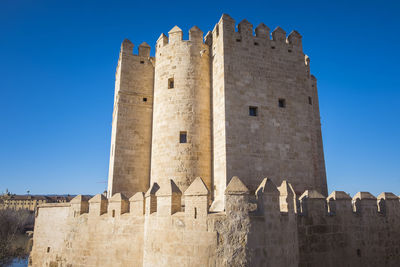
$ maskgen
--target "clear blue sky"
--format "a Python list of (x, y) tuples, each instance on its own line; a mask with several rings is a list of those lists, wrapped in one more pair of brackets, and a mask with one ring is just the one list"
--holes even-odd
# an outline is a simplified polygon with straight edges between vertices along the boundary
[(24, 193), (28, 189), (34, 194), (46, 193), (95, 194), (103, 191), (106, 186), (111, 128), (115, 74), (120, 44), (125, 37), (137, 45), (146, 40), (152, 47), (162, 31), (166, 33), (176, 24), (186, 32), (195, 24), (205, 32), (211, 29), (223, 13), (228, 13), (238, 22), (245, 18), (256, 26), (262, 21), (272, 29), (279, 25), (288, 32), (296, 28), (303, 36), (304, 51), (311, 57), (311, 70), (318, 80), (323, 135), (329, 190), (343, 190), (352, 194), (358, 191), (371, 191), (374, 195), (386, 190), (400, 194), (400, 104), (400, 83), (399, 78), (400, 48), (399, 19), (400, 7), (398, 1), (186, 1), (179, 2), (163, 1), (84, 1), (0, 0), (0, 9), (0, 192), (7, 188), (14, 193)]

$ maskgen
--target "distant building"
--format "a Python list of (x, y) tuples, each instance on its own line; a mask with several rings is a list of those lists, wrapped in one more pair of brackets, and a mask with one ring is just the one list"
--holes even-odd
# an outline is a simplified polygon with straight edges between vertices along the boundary
[(0, 201), (0, 209), (8, 209), (6, 208), (17, 210), (24, 209), (34, 211), (39, 204), (50, 203), (62, 203), (69, 202), (74, 196), (56, 196), (34, 195), (17, 195), (7, 194), (3, 195)]

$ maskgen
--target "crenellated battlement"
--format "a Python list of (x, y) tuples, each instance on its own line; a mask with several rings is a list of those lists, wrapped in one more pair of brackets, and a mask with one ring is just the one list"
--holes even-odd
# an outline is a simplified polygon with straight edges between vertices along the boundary
[(197, 26), (193, 26), (189, 31), (189, 39), (187, 40), (183, 40), (183, 33), (181, 29), (177, 26), (174, 26), (168, 33), (168, 37), (163, 33), (161, 34), (156, 43), (156, 47), (157, 51), (171, 44), (179, 45), (184, 44), (191, 45), (206, 44), (205, 40), (203, 40), (203, 31), (199, 28)]
[[(210, 192), (202, 179), (198, 176), (183, 194), (172, 179), (161, 187), (155, 182), (146, 193), (142, 192), (138, 192), (128, 199), (124, 194), (120, 193), (114, 194), (111, 198), (107, 199), (102, 194), (98, 194), (90, 199), (81, 195), (76, 196), (70, 203), (71, 217), (77, 217), (84, 214), (89, 214), (89, 216), (103, 216), (115, 218), (120, 218), (121, 215), (126, 214), (130, 216), (151, 216), (154, 212), (158, 216), (168, 216), (183, 211), (195, 219), (201, 216), (203, 217), (208, 214), (209, 206)], [(184, 208), (181, 207), (181, 197), (185, 195)]]
[[(400, 254), (389, 249), (382, 251), (373, 246), (380, 246), (382, 237), (391, 236), (390, 242), (397, 242), (397, 233), (400, 220), (400, 198), (392, 193), (385, 192), (376, 197), (368, 192), (359, 192), (352, 197), (342, 191), (333, 191), (327, 198), (315, 190), (307, 190), (298, 197), (290, 183), (285, 180), (277, 187), (270, 178), (263, 178), (253, 195), (241, 178), (234, 176), (226, 187), (223, 211), (217, 212), (210, 211), (209, 200), (210, 192), (201, 178), (197, 177), (183, 194), (172, 180), (161, 185), (154, 183), (146, 193), (140, 192), (131, 197), (129, 201), (131, 211), (115, 217), (114, 225), (123, 225), (128, 222), (138, 222), (145, 227), (145, 245), (147, 241), (152, 247), (143, 246), (154, 253), (160, 248), (166, 249), (177, 244), (180, 250), (189, 243), (189, 247), (197, 242), (203, 242), (200, 236), (207, 236), (208, 244), (218, 244), (210, 249), (226, 260), (229, 265), (234, 265), (246, 258), (247, 253), (254, 253), (260, 249), (268, 248), (269, 255), (281, 255), (272, 259), (264, 255), (249, 259), (248, 266), (258, 265), (257, 261), (267, 260), (274, 263), (274, 266), (291, 266), (291, 262), (313, 262), (312, 266), (328, 255), (334, 258), (344, 252), (347, 260), (357, 266), (359, 254), (367, 253), (368, 260), (379, 266), (379, 257), (371, 256), (389, 253), (390, 262), (395, 262)], [(72, 219), (78, 223), (82, 221), (78, 218), (88, 216), (89, 221), (109, 220), (109, 214), (99, 215), (96, 203), (105, 200), (98, 195), (89, 200), (89, 217), (85, 212)], [(126, 200), (122, 195), (116, 194), (112, 198), (118, 209)], [(168, 236), (187, 236), (189, 241), (172, 242)], [(86, 201), (79, 196), (72, 202), (84, 208)], [(311, 250), (315, 248), (329, 248), (328, 252)], [(366, 243), (363, 238), (368, 235), (372, 237), (370, 243)], [(155, 265), (152, 257), (144, 258), (144, 262), (150, 262)], [(242, 245), (238, 245), (237, 240), (246, 240)], [(183, 197), (183, 205), (179, 206)], [(91, 212), (93, 206), (96, 212)]]
[[(230, 181), (225, 190), (224, 211), (212, 212), (209, 208), (210, 192), (202, 179), (198, 176), (183, 193), (172, 179), (162, 184), (153, 183), (146, 193), (138, 192), (128, 199), (121, 193), (114, 194), (110, 199), (99, 194), (91, 198), (79, 195), (70, 202), (57, 205), (39, 205), (37, 213), (38, 217), (35, 232), (37, 238), (44, 236), (43, 231), (49, 231), (53, 234), (60, 230), (66, 245), (60, 247), (56, 240), (38, 239), (32, 255), (41, 255), (48, 262), (57, 261), (62, 254), (68, 262), (75, 259), (76, 255), (80, 255), (81, 248), (91, 244), (94, 254), (81, 255), (88, 261), (97, 262), (98, 258), (102, 258), (102, 263), (110, 261), (107, 255), (114, 255), (121, 245), (112, 246), (110, 252), (105, 252), (103, 248), (110, 242), (114, 244), (129, 244), (125, 249), (130, 252), (126, 255), (135, 255), (133, 264), (130, 257), (121, 259), (121, 265), (155, 266), (164, 265), (159, 260), (168, 256), (168, 266), (177, 264), (174, 257), (196, 257), (197, 266), (260, 266), (259, 262), (268, 261), (274, 263), (273, 266), (298, 266), (298, 262), (315, 266), (324, 257), (334, 257), (327, 262), (337, 262), (337, 255), (345, 255), (347, 261), (358, 267), (360, 253), (364, 255), (362, 259), (378, 267), (381, 255), (387, 255), (389, 263), (397, 262), (400, 256), (398, 252), (392, 250), (398, 240), (400, 213), (400, 198), (392, 193), (385, 192), (376, 197), (367, 192), (358, 192), (353, 198), (343, 191), (334, 191), (327, 198), (315, 190), (306, 190), (301, 196), (297, 196), (291, 184), (285, 180), (277, 187), (269, 177), (263, 179), (253, 195), (240, 178), (235, 176)], [(56, 218), (58, 228), (44, 227), (51, 224), (50, 214)], [(268, 254), (261, 254), (257, 257), (250, 257), (258, 251), (268, 249)], [(367, 242), (363, 241), (367, 235), (371, 239)], [(40, 262), (36, 261), (36, 266), (40, 266)], [(381, 248), (384, 239), (386, 243)], [(160, 257), (153, 257), (156, 253)]]
[[(267, 215), (275, 212), (296, 214), (303, 217), (312, 216), (318, 216), (329, 217), (350, 214), (355, 217), (364, 216), (383, 216), (396, 214), (400, 216), (400, 201), (399, 197), (389, 192), (383, 192), (377, 198), (368, 192), (359, 192), (352, 198), (346, 193), (342, 191), (334, 191), (327, 198), (315, 190), (306, 190), (301, 196), (297, 197), (291, 184), (284, 180), (278, 188), (270, 178), (264, 178), (253, 196), (241, 180), (237, 177), (233, 177), (225, 190), (225, 200), (224, 214), (241, 209), (246, 209), (235, 204), (239, 198), (246, 201), (246, 206), (254, 206), (247, 209), (250, 215)], [(119, 218), (123, 213), (132, 216), (149, 216), (154, 213), (158, 216), (169, 216), (183, 211), (186, 217), (194, 219), (216, 213), (209, 211), (210, 205), (210, 192), (202, 179), (198, 176), (183, 194), (172, 179), (161, 187), (155, 182), (147, 192), (139, 192), (133, 195), (129, 200), (121, 193), (117, 193), (107, 200), (103, 195), (99, 194), (90, 199), (80, 195), (71, 200), (71, 217), (77, 217), (87, 213), (91, 216), (105, 216)], [(184, 196), (184, 203), (181, 207), (181, 200)]]
[(141, 57), (145, 59), (150, 59), (150, 52), (151, 48), (150, 45), (145, 42), (141, 43), (138, 48), (138, 53), (136, 54), (134, 54), (134, 45), (129, 39), (125, 39), (121, 44), (120, 55), (125, 55)]
[(297, 30), (293, 30), (288, 36), (282, 28), (278, 26), (270, 33), (270, 28), (263, 23), (261, 23), (254, 29), (252, 24), (248, 21), (244, 19), (235, 26), (235, 20), (226, 14), (223, 14), (219, 22), (215, 26), (213, 32), (213, 38), (216, 40), (222, 36), (224, 40), (239, 46), (250, 47), (258, 46), (259, 49), (266, 48), (279, 51), (283, 49), (287, 49), (287, 52), (298, 52), (302, 53), (302, 37)]

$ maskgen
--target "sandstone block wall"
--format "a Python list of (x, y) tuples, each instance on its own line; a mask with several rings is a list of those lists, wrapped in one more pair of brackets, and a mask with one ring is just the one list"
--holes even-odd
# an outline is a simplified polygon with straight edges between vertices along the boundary
[[(213, 164), (214, 198), (222, 203), (224, 200), (224, 193), (227, 183), (226, 179), (227, 175), (226, 153), (226, 133), (225, 129), (226, 127), (225, 123), (226, 119), (225, 100), (225, 60), (223, 36), (224, 32), (220, 31), (217, 26), (212, 33), (207, 34), (206, 39), (206, 43), (210, 45), (211, 57), (211, 64), (212, 70), (211, 74), (212, 86), (212, 113), (213, 121), (212, 119), (213, 139)], [(222, 28), (224, 24), (223, 15), (218, 24)]]
[(359, 192), (352, 198), (343, 192), (334, 191), (326, 200), (322, 195), (307, 190), (300, 198), (301, 212), (298, 218), (298, 228), (300, 257), (299, 266), (317, 266), (319, 262), (324, 262), (324, 266), (399, 266), (400, 262), (400, 203), (398, 197), (390, 193), (383, 193), (377, 198), (366, 192)]
[[(90, 200), (78, 196), (73, 202), (64, 204), (44, 204), (37, 209), (33, 248), (30, 258), (30, 266), (248, 266), (321, 266), (322, 261), (325, 266), (400, 266), (400, 203), (398, 197), (390, 193), (383, 193), (377, 198), (366, 192), (360, 192), (352, 198), (343, 192), (335, 191), (327, 198), (315, 190), (307, 190), (301, 197), (296, 196), (292, 186), (285, 181), (277, 188), (271, 179), (263, 179), (254, 195), (238, 177), (233, 177), (227, 187), (225, 193), (225, 206), (223, 212), (209, 212), (207, 207), (209, 194), (207, 187), (200, 178), (196, 178), (185, 194), (185, 210), (173, 210), (173, 199), (181, 195), (172, 183), (165, 188), (152, 186), (152, 192), (145, 195), (141, 193), (137, 194), (128, 201), (129, 205), (138, 208), (137, 212), (126, 208), (126, 198), (119, 193), (107, 202), (98, 195)], [(147, 209), (143, 215), (143, 205), (135, 205), (139, 202), (148, 204), (151, 197), (157, 197), (154, 211)], [(108, 211), (100, 215), (98, 212), (101, 205), (108, 205)]]
[[(303, 192), (307, 189), (315, 189), (326, 195), (327, 190), (316, 85), (316, 81), (311, 76), (309, 70), (309, 61), (303, 53), (300, 33), (293, 31), (287, 38), (285, 32), (279, 27), (272, 32), (272, 39), (270, 39), (270, 29), (263, 24), (259, 24), (253, 36), (253, 26), (246, 20), (240, 22), (235, 31), (235, 21), (226, 14), (215, 27), (212, 37), (213, 71), (214, 163), (214, 178), (216, 186), (223, 186), (220, 191), (217, 187), (216, 192), (221, 195), (228, 181), (226, 178), (236, 175), (244, 178), (251, 191), (256, 191), (260, 177), (266, 176), (280, 182), (283, 177), (291, 181), (298, 192)], [(255, 108), (255, 117), (249, 114), (250, 108)], [(225, 164), (219, 163), (221, 154)], [(223, 69), (217, 68), (222, 61)], [(225, 180), (225, 185), (219, 182)]]
[(109, 196), (121, 192), (129, 196), (138, 191), (145, 191), (151, 183), (163, 183), (172, 178), (183, 192), (197, 176), (201, 176), (211, 192), (211, 198), (219, 200), (221, 204), (214, 206), (213, 210), (220, 210), (223, 204), (225, 189), (230, 177), (237, 175), (244, 177), (252, 193), (256, 190), (260, 177), (268, 176), (280, 182), (283, 176), (292, 181), (299, 194), (307, 189), (315, 189), (326, 195), (327, 189), (316, 79), (310, 73), (310, 60), (303, 52), (301, 35), (294, 30), (286, 38), (286, 32), (279, 27), (270, 33), (270, 29), (262, 23), (253, 30), (253, 26), (246, 20), (240, 22), (235, 31), (235, 20), (224, 14), (213, 30), (207, 34), (203, 43), (203, 32), (195, 26), (189, 30), (189, 40), (182, 40), (182, 30), (176, 26), (169, 32), (169, 37), (162, 34), (156, 44), (155, 58), (149, 58), (150, 47), (146, 44), (139, 46), (139, 55), (132, 55), (133, 44), (127, 40), (123, 43), (116, 75), (116, 88), (109, 176)]
[[(176, 25), (169, 33), (169, 38), (162, 34), (157, 42), (156, 51), (153, 127), (151, 170), (151, 183), (163, 184), (172, 178), (181, 191), (185, 191), (197, 176), (201, 176), (209, 189), (212, 190), (211, 158), (211, 103), (209, 46), (203, 43), (203, 32), (195, 26), (189, 32), (189, 40), (182, 40), (182, 31)], [(185, 140), (180, 140), (180, 135), (185, 135)]]
[(112, 136), (110, 154), (110, 160), (108, 186), (108, 197), (118, 192), (126, 194), (128, 198), (135, 192), (147, 190), (149, 186), (152, 121), (153, 99), (154, 67), (153, 64), (154, 59), (150, 57), (150, 46), (143, 42), (139, 47), (139, 52), (137, 56), (133, 54), (133, 45), (129, 40), (125, 40), (122, 44), (116, 74), (114, 106), (112, 126)]

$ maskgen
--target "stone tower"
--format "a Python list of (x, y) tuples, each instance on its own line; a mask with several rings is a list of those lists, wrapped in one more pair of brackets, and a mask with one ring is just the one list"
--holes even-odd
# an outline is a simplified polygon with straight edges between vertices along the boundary
[(172, 178), (183, 193), (197, 176), (201, 177), (209, 189), (212, 190), (211, 151), (211, 102), (210, 65), (209, 46), (203, 43), (203, 32), (195, 26), (189, 30), (189, 40), (182, 40), (182, 30), (176, 26), (169, 32), (169, 39), (163, 33), (156, 43), (156, 53), (154, 95), (153, 130), (151, 168), (151, 183), (156, 182), (160, 185)]
[(110, 157), (108, 188), (108, 196), (110, 197), (116, 193), (123, 193), (129, 198), (134, 192), (145, 191), (149, 188), (152, 119), (154, 74), (153, 58), (150, 58), (150, 46), (143, 42), (139, 47), (139, 51), (138, 55), (133, 55), (133, 49), (134, 45), (128, 40), (124, 40), (122, 44), (116, 73), (115, 94), (112, 127), (112, 135)]
[(312, 188), (327, 196), (327, 189), (320, 120), (316, 79), (310, 72), (310, 60), (303, 52), (301, 35), (293, 30), (288, 36), (280, 26), (270, 33), (270, 29), (262, 23), (255, 28), (245, 19), (236, 26), (231, 16), (223, 15), (212, 31), (207, 34), (203, 43), (203, 32), (195, 26), (189, 30), (189, 40), (182, 40), (182, 30), (176, 26), (169, 33), (169, 37), (163, 34), (157, 39), (155, 58), (149, 56), (150, 47), (146, 44), (139, 46), (139, 56), (132, 53), (133, 44), (128, 41), (123, 42), (117, 70), (109, 181), (109, 195), (120, 192), (130, 196), (138, 191), (145, 192), (153, 182), (160, 185), (172, 179), (183, 193), (197, 176), (201, 176), (213, 199), (223, 203), (226, 186), (233, 176), (239, 176), (253, 193), (262, 179), (268, 177), (278, 184), (286, 179), (291, 181), (298, 194)]
[(327, 189), (324, 158), (323, 152), (316, 80), (310, 73), (310, 60), (302, 51), (302, 36), (294, 30), (286, 37), (285, 31), (278, 26), (273, 32), (270, 39), (270, 29), (262, 23), (255, 28), (246, 20), (241, 21), (236, 28), (234, 19), (227, 15), (223, 15), (212, 32), (206, 38), (211, 48), (213, 125), (213, 151), (215, 191), (215, 197), (222, 199), (227, 184), (233, 176), (240, 176), (251, 191), (255, 190), (263, 177), (269, 177), (276, 183), (281, 183), (285, 179), (290, 180), (299, 193), (311, 187), (327, 196)]

